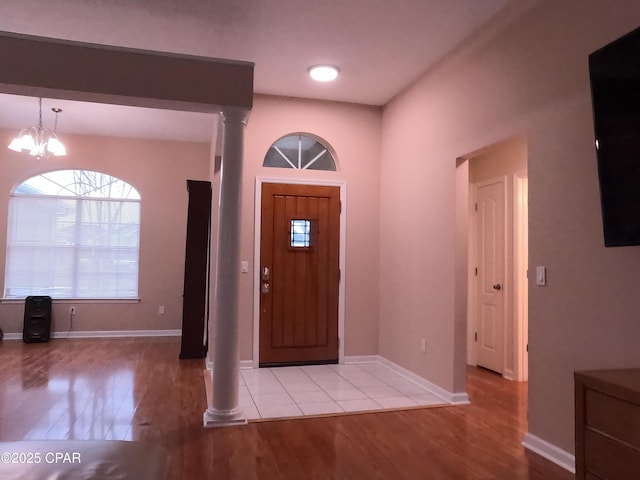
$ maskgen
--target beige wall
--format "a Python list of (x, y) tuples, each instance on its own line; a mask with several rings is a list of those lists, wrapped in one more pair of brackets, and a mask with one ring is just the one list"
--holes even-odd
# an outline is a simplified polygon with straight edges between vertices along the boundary
[[(49, 170), (79, 168), (100, 171), (117, 177), (133, 185), (141, 195), (141, 229), (140, 240), (139, 303), (77, 303), (77, 313), (73, 321), (73, 331), (128, 330), (160, 330), (181, 328), (187, 198), (186, 179), (207, 180), (209, 171), (209, 144), (65, 135), (63, 139), (67, 146), (69, 156), (39, 160), (5, 149), (0, 149), (0, 282), (4, 282), (8, 201), (11, 190), (27, 178)], [(0, 304), (0, 325), (5, 332), (22, 332), (23, 303)], [(53, 313), (53, 330), (66, 332), (68, 328), (68, 305), (54, 302)], [(7, 145), (16, 132), (0, 130), (0, 145)], [(165, 315), (158, 314), (159, 305), (165, 305)]]
[[(262, 96), (254, 97), (254, 105), (246, 129), (244, 158), (241, 254), (242, 259), (250, 262), (251, 272), (241, 276), (240, 335), (240, 355), (243, 360), (252, 359), (253, 317), (253, 282), (255, 177), (282, 179), (317, 181), (345, 181), (347, 186), (347, 203), (345, 213), (347, 217), (346, 248), (346, 268), (342, 278), (346, 281), (345, 322), (345, 355), (374, 354), (378, 353), (378, 308), (374, 299), (378, 293), (378, 199), (381, 113), (379, 108), (352, 105), (348, 104)], [(271, 144), (284, 135), (298, 132), (312, 133), (326, 141), (335, 150), (338, 166), (337, 172), (267, 168), (261, 167), (264, 157)]]
[[(378, 201), (381, 112), (379, 108), (324, 102), (257, 96), (245, 133), (241, 249), (241, 259), (249, 262), (251, 272), (241, 275), (240, 350), (243, 361), (253, 358), (253, 282), (255, 183), (256, 177), (316, 181), (340, 181), (346, 184), (347, 198), (346, 267), (342, 277), (346, 283), (345, 310), (345, 355), (377, 354), (378, 350), (378, 312), (375, 297), (378, 291)], [(92, 168), (117, 176), (137, 187), (142, 197), (140, 288), (141, 303), (137, 304), (79, 304), (73, 330), (180, 329), (181, 322), (187, 198), (186, 179), (209, 179), (212, 155), (208, 144), (202, 144), (65, 136), (70, 154), (66, 158), (37, 162), (10, 151), (0, 151), (0, 189), (6, 200), (12, 187), (57, 161), (55, 168)], [(335, 150), (338, 164), (338, 172), (297, 171), (262, 167), (263, 158), (271, 144), (281, 136), (296, 132), (309, 132), (322, 138)], [(8, 332), (21, 332), (23, 305), (3, 303), (0, 307), (1, 327)], [(54, 327), (58, 330), (67, 330), (67, 305), (54, 305)], [(5, 252), (7, 200), (0, 208), (0, 251)], [(165, 315), (157, 315), (158, 305), (165, 305)], [(7, 144), (14, 132), (3, 132)], [(2, 257), (0, 268), (5, 269)]]
[[(460, 343), (454, 310), (455, 158), (500, 140), (519, 135), (528, 137), (530, 268), (544, 264), (548, 270), (548, 286), (536, 287), (530, 280), (529, 337), (529, 429), (532, 434), (568, 452), (573, 452), (573, 370), (640, 365), (638, 302), (640, 247), (605, 249), (603, 245), (587, 64), (587, 54), (640, 25), (640, 2), (621, 0), (614, 3), (595, 0), (543, 1), (507, 28), (498, 28), (500, 22), (433, 69), (384, 109), (381, 172), (381, 261), (380, 354), (447, 388), (456, 390), (465, 361), (465, 353), (453, 348)], [(421, 354), (416, 339), (425, 336), (429, 345), (428, 354)]]

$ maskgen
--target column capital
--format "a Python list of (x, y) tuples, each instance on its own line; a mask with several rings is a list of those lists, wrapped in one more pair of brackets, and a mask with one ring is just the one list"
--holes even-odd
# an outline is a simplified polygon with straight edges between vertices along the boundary
[(226, 125), (234, 123), (240, 123), (245, 127), (247, 123), (248, 117), (250, 111), (244, 108), (238, 107), (226, 107), (221, 110), (221, 114), (223, 122)]

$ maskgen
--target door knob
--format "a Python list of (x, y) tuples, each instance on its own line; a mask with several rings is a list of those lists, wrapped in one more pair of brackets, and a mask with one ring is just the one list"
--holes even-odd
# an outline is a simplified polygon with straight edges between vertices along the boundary
[(492, 288), (497, 291), (500, 291), (502, 288), (503, 287), (499, 284), (494, 284)]
[(264, 294), (268, 294), (270, 291), (270, 283), (268, 282), (263, 282), (261, 289), (261, 292)]

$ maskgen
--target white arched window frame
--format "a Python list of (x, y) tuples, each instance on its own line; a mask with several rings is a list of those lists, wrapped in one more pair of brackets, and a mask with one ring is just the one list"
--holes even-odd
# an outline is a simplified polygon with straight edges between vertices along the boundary
[(10, 197), (7, 231), (7, 245), (4, 299), (21, 299), (31, 295), (48, 295), (55, 299), (134, 299), (138, 297), (140, 214), (140, 196), (136, 189), (124, 181), (104, 173), (85, 170), (59, 170), (35, 176), (16, 186)]
[(305, 170), (315, 170), (336, 171), (336, 161), (330, 147), (322, 140), (310, 134), (297, 133), (287, 135), (282, 137), (272, 144), (265, 156), (263, 163), (263, 167), (286, 168)]

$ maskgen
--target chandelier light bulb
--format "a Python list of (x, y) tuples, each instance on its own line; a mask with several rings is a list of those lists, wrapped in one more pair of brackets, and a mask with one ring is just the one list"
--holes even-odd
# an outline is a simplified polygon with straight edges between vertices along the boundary
[(42, 120), (42, 99), (39, 97), (39, 119), (38, 126), (24, 129), (11, 142), (8, 146), (9, 149), (18, 152), (26, 151), (29, 155), (34, 156), (38, 159), (45, 157), (66, 155), (66, 150), (63, 144), (57, 138), (55, 131), (57, 127), (57, 119), (58, 115), (62, 110), (59, 108), (51, 108), (55, 115), (55, 125), (53, 131), (43, 127)]

